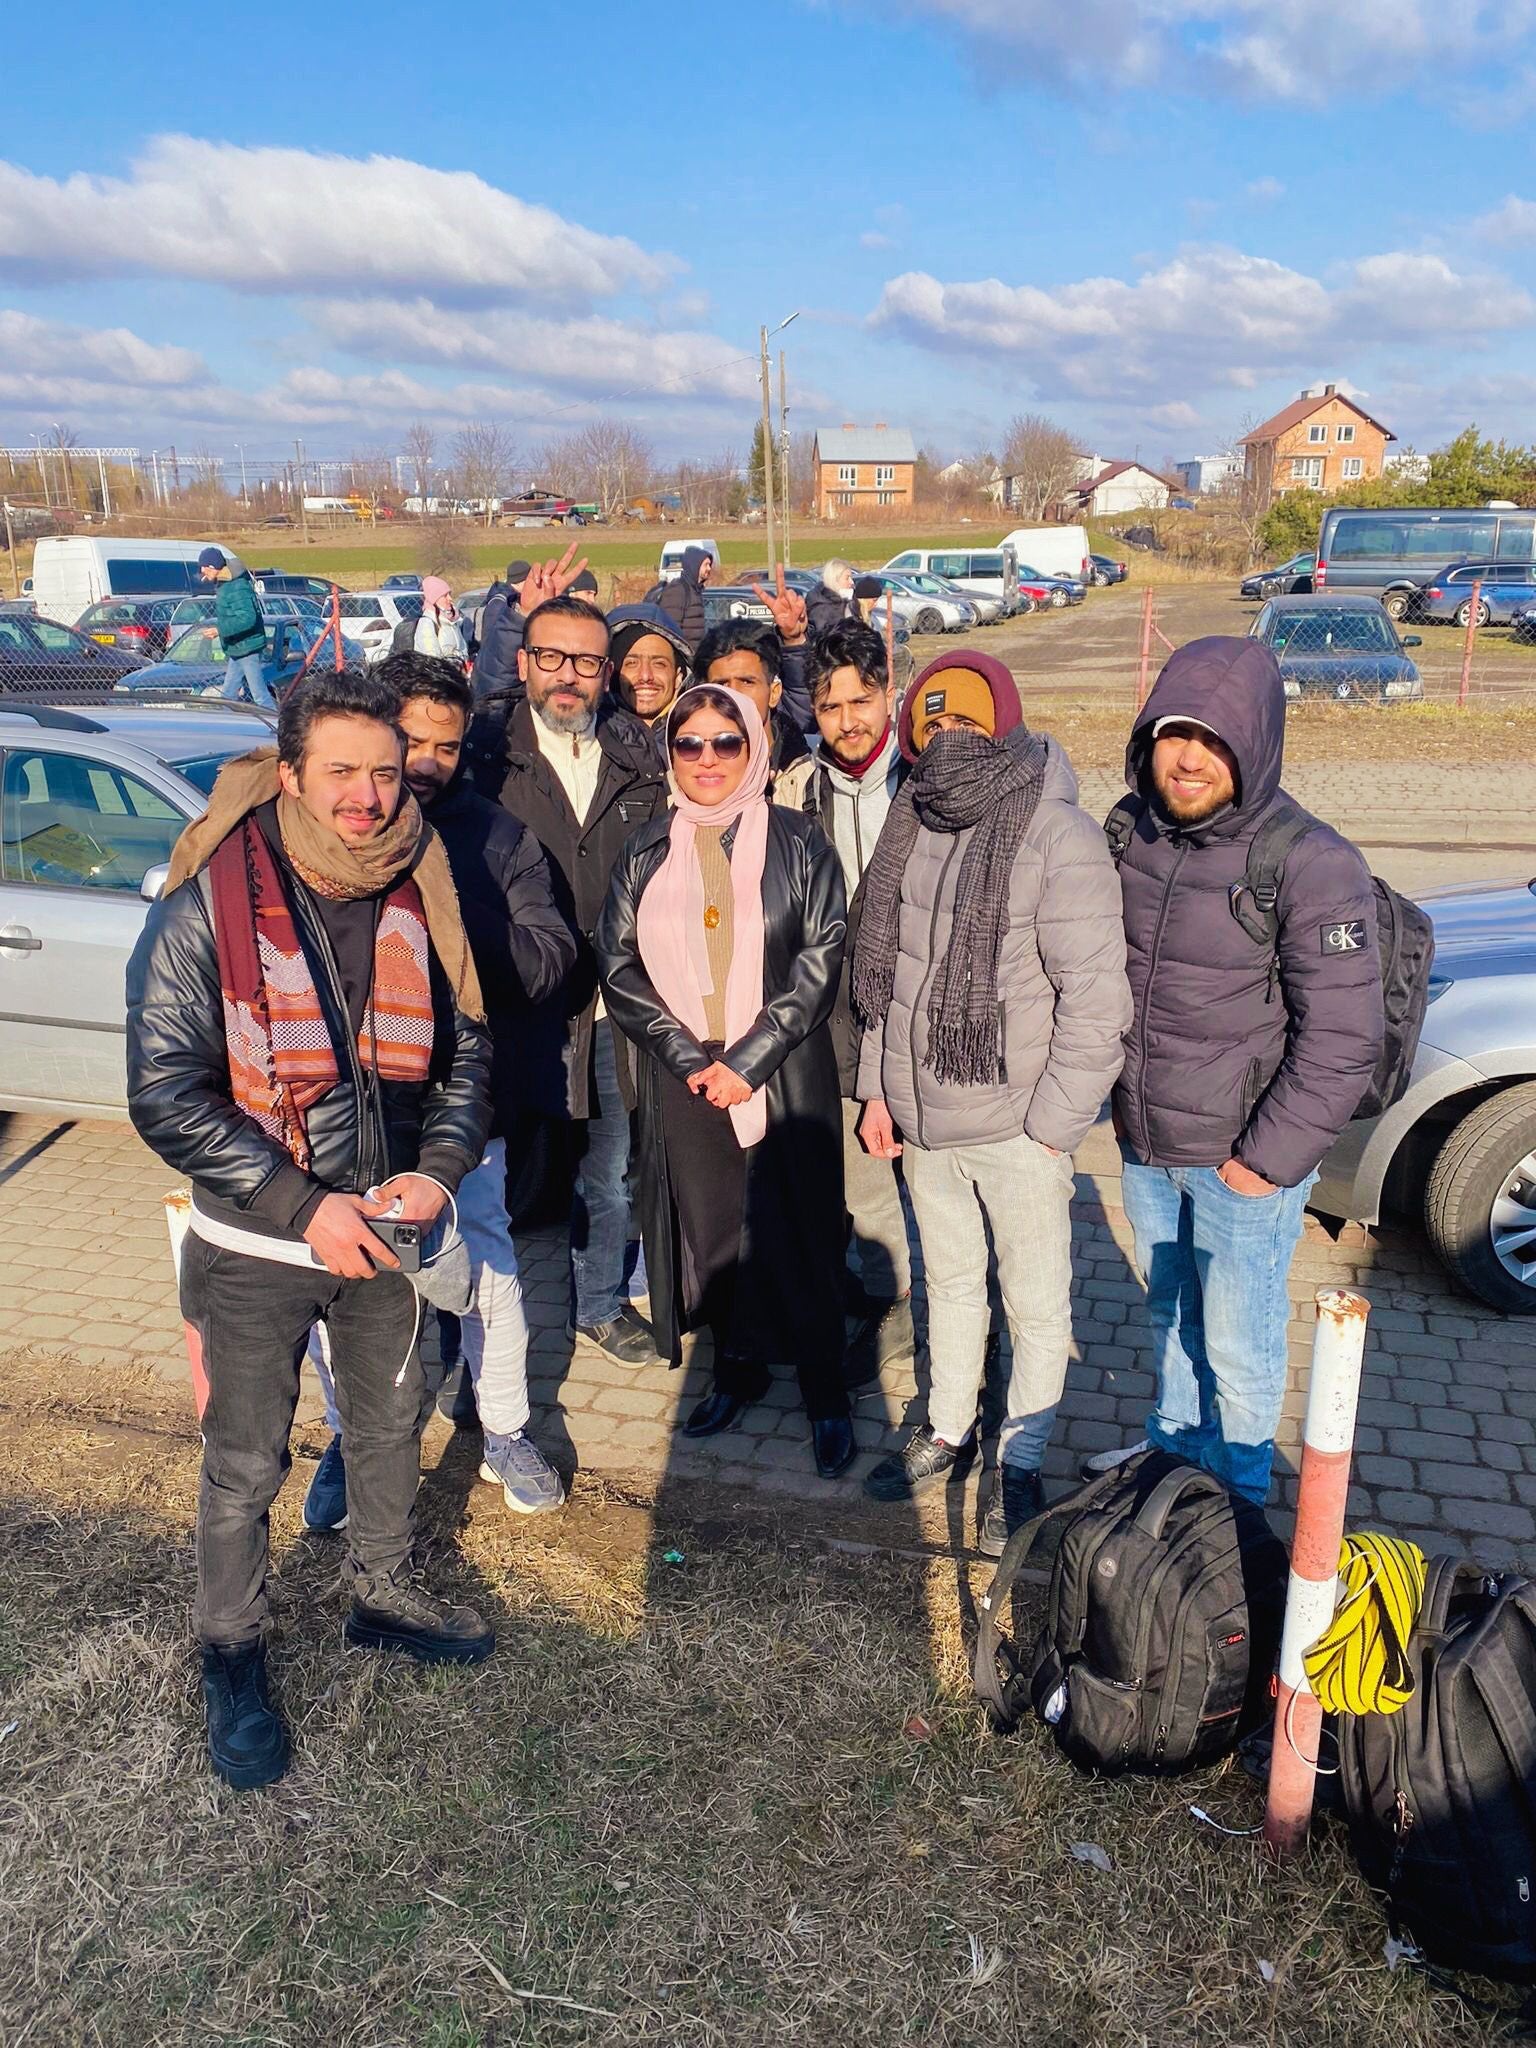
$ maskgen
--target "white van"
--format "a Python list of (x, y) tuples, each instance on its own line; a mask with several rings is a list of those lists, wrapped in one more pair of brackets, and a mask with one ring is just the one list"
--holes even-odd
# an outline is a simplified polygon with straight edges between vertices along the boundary
[(40, 615), (71, 627), (89, 606), (115, 596), (183, 594), (200, 589), (196, 559), (208, 542), (48, 535), (36, 541), (31, 591)]
[(712, 558), (717, 575), (721, 567), (719, 548), (714, 539), (699, 538), (682, 540), (669, 540), (663, 544), (659, 559), (658, 580), (664, 582), (675, 580), (681, 573), (684, 552), (691, 547), (699, 548)]
[(1013, 547), (1022, 574), (1029, 568), (1046, 577), (1065, 577), (1085, 583), (1090, 581), (1090, 545), (1085, 529), (1080, 525), (1046, 525), (1017, 529), (1006, 535), (1000, 545)]
[(907, 549), (883, 565), (882, 572), (928, 574), (942, 579), (963, 591), (1001, 599), (1007, 612), (1015, 610), (1018, 598), (1018, 559), (1014, 550), (1005, 544), (989, 548), (962, 546)]

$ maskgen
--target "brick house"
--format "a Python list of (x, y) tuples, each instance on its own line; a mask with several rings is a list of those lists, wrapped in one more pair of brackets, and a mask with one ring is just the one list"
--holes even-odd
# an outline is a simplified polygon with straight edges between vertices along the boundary
[(813, 455), (815, 512), (820, 519), (857, 518), (862, 510), (912, 507), (917, 453), (911, 432), (881, 423), (866, 429), (851, 424), (817, 430)]
[(1318, 393), (1305, 393), (1238, 442), (1245, 452), (1244, 481), (1265, 501), (1276, 494), (1303, 487), (1325, 492), (1382, 475), (1386, 445), (1397, 437), (1329, 383)]

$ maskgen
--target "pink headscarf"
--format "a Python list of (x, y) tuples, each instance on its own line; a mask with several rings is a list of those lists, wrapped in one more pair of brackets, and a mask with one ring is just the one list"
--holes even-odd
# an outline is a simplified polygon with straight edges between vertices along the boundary
[(450, 617), (456, 615), (450, 586), (447, 581), (439, 577), (429, 575), (423, 578), (422, 587), (423, 608), (426, 612), (445, 611)]
[[(753, 1027), (764, 1004), (764, 930), (762, 882), (769, 824), (767, 791), (771, 770), (770, 746), (755, 705), (743, 694), (725, 688), (748, 736), (748, 765), (740, 785), (717, 806), (700, 805), (674, 789), (668, 856), (643, 893), (638, 909), (637, 932), (640, 957), (657, 992), (672, 1014), (703, 1043), (706, 1031), (705, 990), (712, 988), (705, 935), (703, 882), (694, 843), (697, 827), (723, 828), (736, 822), (730, 858), (733, 901), (733, 950), (725, 997), (727, 1040), (734, 1044)], [(745, 1103), (728, 1110), (739, 1146), (746, 1150), (763, 1139), (767, 1126), (766, 1094), (760, 1086)], [(669, 733), (675, 733), (695, 708), (688, 700), (702, 697), (701, 685), (683, 692), (668, 719)]]

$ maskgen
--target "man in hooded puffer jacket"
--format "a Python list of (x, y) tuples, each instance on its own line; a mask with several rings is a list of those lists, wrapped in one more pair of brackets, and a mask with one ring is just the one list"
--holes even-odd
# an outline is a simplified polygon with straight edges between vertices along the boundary
[[(1211, 1470), (1244, 1497), (1265, 1501), (1287, 1374), (1288, 1271), (1318, 1164), (1357, 1107), (1373, 1075), (1384, 1034), (1373, 883), (1357, 849), (1320, 824), (1290, 849), (1279, 888), (1277, 945), (1251, 938), (1232, 911), (1256, 831), (1279, 797), (1286, 709), (1282, 678), (1273, 651), (1253, 639), (1207, 636), (1173, 654), (1136, 721), (1127, 751), (1126, 782), (1142, 803), (1120, 865), (1134, 1019), (1113, 1104), (1124, 1160), (1123, 1201), (1133, 1228), (1157, 1357), (1158, 1393), (1147, 1439)], [(1105, 1471), (1140, 1447), (1088, 1460), (1089, 1470)]]
[(852, 1004), (864, 1028), (858, 1082), (863, 1143), (876, 1158), (901, 1157), (923, 1250), (931, 1373), (928, 1422), (865, 1482), (876, 1498), (894, 1499), (963, 1471), (976, 1427), (989, 1324), (987, 1228), (990, 1224), (1012, 1347), (1012, 1369), (982, 1550), (999, 1556), (1011, 1531), (1042, 1508), (1041, 1466), (1065, 1379), (1071, 1336), (1070, 1202), (1075, 1188), (1071, 1153), (1088, 1132), (1119, 1070), (1130, 1013), (1118, 884), (1102, 830), (1077, 804), (1077, 781), (1059, 745), (1026, 729), (1014, 678), (1001, 661), (968, 651), (941, 656), (916, 679), (903, 704), (897, 737), (914, 770), (893, 799), (866, 877), (851, 979)]

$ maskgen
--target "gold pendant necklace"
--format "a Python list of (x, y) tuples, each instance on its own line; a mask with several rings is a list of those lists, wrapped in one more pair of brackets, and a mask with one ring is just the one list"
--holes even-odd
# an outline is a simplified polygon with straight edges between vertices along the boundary
[(721, 912), (715, 904), (711, 903), (706, 906), (703, 915), (703, 922), (707, 931), (715, 931), (721, 923)]

